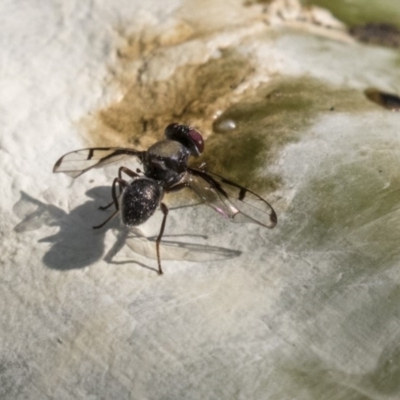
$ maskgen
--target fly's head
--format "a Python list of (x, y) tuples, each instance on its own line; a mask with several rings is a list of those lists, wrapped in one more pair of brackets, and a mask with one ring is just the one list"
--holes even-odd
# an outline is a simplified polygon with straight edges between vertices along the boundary
[(165, 137), (169, 140), (177, 141), (189, 150), (190, 155), (198, 157), (204, 150), (204, 140), (200, 132), (192, 127), (176, 123), (172, 123), (166, 127), (165, 132)]

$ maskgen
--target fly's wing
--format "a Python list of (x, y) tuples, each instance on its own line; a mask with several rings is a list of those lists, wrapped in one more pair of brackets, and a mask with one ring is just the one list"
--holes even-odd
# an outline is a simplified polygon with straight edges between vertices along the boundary
[(96, 148), (88, 148), (74, 151), (66, 154), (59, 159), (55, 164), (52, 171), (56, 173), (60, 172), (64, 173), (73, 178), (77, 177), (89, 170), (93, 168), (100, 168), (113, 163), (119, 162), (128, 157), (136, 157), (141, 162), (143, 158), (144, 152), (126, 148), (115, 148), (100, 147)]
[[(225, 260), (237, 257), (242, 253), (236, 250), (220, 247), (197, 243), (190, 243), (182, 241), (176, 241), (162, 240), (160, 244), (160, 252), (162, 260), (173, 260), (197, 262), (203, 262)], [(156, 240), (144, 237), (128, 236), (126, 243), (135, 253), (140, 254), (148, 258), (155, 259), (157, 258), (156, 247)]]
[(229, 219), (233, 222), (244, 223), (255, 223), (271, 229), (277, 224), (277, 216), (275, 212), (268, 202), (258, 195), (250, 190), (215, 174), (195, 169), (190, 168), (185, 178), (185, 182), (199, 197), (202, 201), (214, 209), (224, 217)]
[[(199, 262), (203, 262), (225, 260), (240, 256), (241, 252), (237, 250), (222, 247), (210, 246), (204, 242), (206, 238), (199, 235), (174, 235), (174, 240), (165, 240), (166, 235), (160, 243), (161, 260), (170, 260)], [(151, 259), (157, 259), (156, 242), (156, 236), (147, 237), (139, 227), (130, 227), (132, 228), (114, 231), (117, 237), (117, 241), (104, 258), (108, 262), (118, 264), (124, 264), (130, 261), (119, 261), (114, 258), (125, 244), (136, 253)], [(196, 237), (196, 243), (187, 242), (191, 236)]]

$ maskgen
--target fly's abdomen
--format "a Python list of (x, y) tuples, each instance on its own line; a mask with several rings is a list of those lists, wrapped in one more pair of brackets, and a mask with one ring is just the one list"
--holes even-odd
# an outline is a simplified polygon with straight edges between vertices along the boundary
[(163, 191), (160, 185), (156, 181), (145, 178), (136, 178), (129, 184), (123, 192), (120, 203), (122, 222), (128, 226), (136, 226), (143, 223), (153, 215), (163, 196)]

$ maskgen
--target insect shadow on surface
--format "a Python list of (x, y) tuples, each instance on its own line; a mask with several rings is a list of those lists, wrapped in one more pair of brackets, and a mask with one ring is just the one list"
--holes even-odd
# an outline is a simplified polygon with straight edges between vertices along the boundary
[[(242, 186), (203, 169), (188, 167), (189, 156), (197, 157), (204, 151), (204, 141), (200, 132), (193, 127), (176, 123), (172, 123), (166, 127), (164, 133), (165, 139), (155, 143), (145, 151), (140, 151), (128, 148), (90, 148), (73, 151), (62, 156), (54, 165), (53, 172), (61, 172), (75, 178), (93, 168), (99, 168), (114, 162), (120, 162), (126, 157), (133, 157), (143, 166), (134, 171), (123, 166), (118, 168), (118, 176), (114, 179), (111, 190), (112, 202), (99, 208), (104, 210), (114, 206), (114, 211), (103, 223), (92, 227), (96, 229), (101, 228), (119, 213), (123, 224), (130, 229), (143, 224), (160, 208), (163, 214), (160, 230), (155, 242), (159, 275), (163, 274), (161, 263), (160, 247), (169, 211), (167, 205), (163, 202), (164, 194), (180, 192), (184, 189), (188, 189), (203, 203), (211, 207), (222, 216), (231, 221), (243, 223), (249, 222), (257, 224), (266, 228), (274, 228), (277, 223), (277, 215), (267, 201), (254, 192)], [(182, 253), (184, 246), (175, 244), (175, 250)], [(148, 239), (142, 238), (142, 242), (149, 243)], [(128, 176), (132, 180), (128, 181), (124, 176)]]
[[(112, 220), (103, 230), (93, 231), (92, 226), (94, 221), (104, 218), (103, 212), (98, 210), (99, 203), (105, 203), (109, 197), (109, 187), (98, 187), (85, 192), (90, 199), (67, 213), (59, 207), (47, 204), (21, 191), (21, 197), (13, 207), (13, 211), (22, 220), (14, 227), (14, 231), (20, 234), (41, 229), (47, 226), (60, 228), (56, 234), (39, 239), (39, 243), (48, 243), (52, 245), (43, 258), (44, 264), (49, 268), (59, 270), (79, 269), (89, 266), (102, 258), (105, 250), (104, 239), (105, 234), (109, 229), (116, 233), (116, 240), (103, 259), (110, 264), (124, 264), (129, 263), (138, 265), (156, 272), (158, 270), (132, 258), (128, 261), (117, 261), (113, 258), (126, 244), (135, 253), (151, 259), (156, 259), (155, 244), (156, 236), (146, 238), (139, 230), (132, 232), (122, 225), (118, 219)], [(197, 243), (190, 243), (175, 240), (165, 240), (161, 246), (165, 260), (183, 260), (195, 262), (230, 259), (241, 255), (240, 251)], [(168, 239), (176, 237), (189, 238), (193, 237), (207, 239), (205, 235), (183, 234), (179, 235), (164, 235)], [(171, 212), (178, 210), (183, 207), (172, 207)]]
[[(90, 226), (90, 222), (97, 218), (101, 215), (96, 206), (101, 198), (106, 199), (109, 194), (109, 187), (99, 187), (89, 190), (86, 194), (92, 199), (85, 202), (72, 210), (68, 213), (58, 207), (44, 203), (21, 191), (21, 199), (14, 205), (13, 209), (15, 214), (23, 220), (15, 226), (14, 230), (19, 233), (24, 233), (30, 231), (37, 230), (45, 226), (58, 227), (59, 231), (53, 235), (45, 237), (39, 240), (40, 243), (50, 243), (51, 247), (46, 253), (43, 258), (44, 264), (49, 268), (59, 270), (79, 269), (90, 265), (99, 260), (103, 255), (105, 249), (104, 242), (104, 237), (105, 231), (94, 233)], [(118, 221), (113, 221), (109, 228), (117, 225)]]

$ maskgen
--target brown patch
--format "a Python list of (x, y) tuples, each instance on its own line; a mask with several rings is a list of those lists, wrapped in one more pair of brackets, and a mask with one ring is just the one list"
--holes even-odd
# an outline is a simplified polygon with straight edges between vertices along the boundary
[(117, 51), (117, 58), (123, 67), (137, 60), (150, 55), (156, 50), (164, 48), (172, 47), (189, 40), (196, 34), (194, 30), (187, 22), (180, 20), (182, 21), (175, 21), (171, 23), (161, 24), (153, 27), (149, 27), (139, 32), (132, 34), (121, 28), (117, 30), (120, 41)]
[(262, 4), (266, 5), (271, 3), (275, 0), (245, 0), (243, 4), (243, 5), (247, 7), (250, 6), (257, 4)]
[[(94, 114), (86, 123), (89, 128), (91, 142), (97, 146), (132, 145), (141, 148), (146, 148), (157, 140), (161, 139), (165, 126), (172, 122), (178, 122), (190, 125), (198, 125), (202, 127), (202, 131), (207, 137), (207, 132), (204, 121), (211, 121), (213, 116), (220, 107), (228, 103), (234, 88), (250, 75), (253, 69), (247, 58), (233, 51), (227, 50), (220, 53), (220, 57), (209, 59), (202, 64), (181, 66), (176, 68), (166, 80), (152, 80), (148, 82), (143, 78), (149, 66), (144, 61), (136, 75), (129, 77), (123, 73), (119, 83), (122, 87), (124, 94), (121, 100), (110, 105)], [(156, 59), (157, 64), (162, 60)]]
[(193, 159), (197, 163), (205, 160), (209, 169), (227, 178), (258, 192), (273, 191), (282, 185), (281, 178), (268, 171), (267, 166), (273, 163), (284, 146), (299, 139), (304, 130), (311, 124), (317, 114), (326, 112), (334, 106), (337, 112), (365, 110), (365, 98), (358, 92), (343, 88), (335, 89), (309, 78), (291, 79), (276, 79), (271, 83), (261, 84), (257, 89), (250, 85), (247, 90), (235, 91), (245, 82), (252, 82), (254, 70), (250, 57), (230, 48), (219, 48), (212, 56), (205, 53), (204, 40), (192, 40), (197, 34), (189, 29), (189, 25), (175, 23), (174, 28), (166, 33), (161, 29), (124, 37), (117, 51), (117, 62), (113, 65), (112, 77), (123, 97), (91, 115), (85, 122), (91, 145), (108, 147), (112, 146), (133, 147), (142, 151), (162, 138), (165, 127), (173, 121), (198, 127), (206, 140), (205, 151), (200, 159)]
[(400, 29), (393, 25), (385, 23), (369, 23), (364, 25), (352, 27), (349, 31), (350, 34), (357, 39), (362, 42), (370, 44), (385, 46), (387, 47), (400, 48)]

